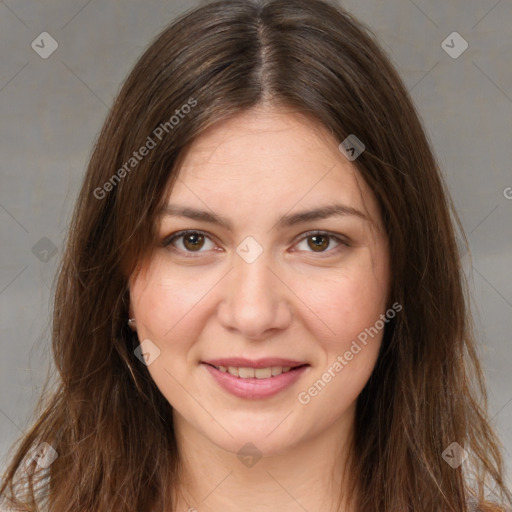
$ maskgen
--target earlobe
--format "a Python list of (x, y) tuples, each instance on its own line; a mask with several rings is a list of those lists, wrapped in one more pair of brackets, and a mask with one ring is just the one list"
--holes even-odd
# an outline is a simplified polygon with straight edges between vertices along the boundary
[(132, 330), (136, 331), (136, 324), (135, 317), (132, 305), (130, 300), (129, 308), (128, 319), (128, 325)]

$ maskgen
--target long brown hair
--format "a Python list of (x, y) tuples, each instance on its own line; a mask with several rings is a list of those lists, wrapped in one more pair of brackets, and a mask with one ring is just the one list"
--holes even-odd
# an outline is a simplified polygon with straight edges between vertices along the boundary
[[(500, 444), (488, 421), (486, 389), (472, 331), (466, 286), (457, 247), (454, 224), (462, 231), (410, 95), (369, 29), (333, 3), (319, 0), (225, 0), (198, 7), (171, 24), (149, 47), (126, 80), (97, 140), (73, 215), (55, 291), (52, 347), (58, 376), (41, 399), (33, 427), (20, 439), (0, 489), (1, 495), (24, 510), (35, 510), (45, 502), (51, 511), (120, 512), (175, 510), (165, 497), (177, 485), (179, 462), (170, 406), (133, 352), (139, 340), (128, 327), (128, 277), (157, 245), (156, 215), (174, 182), (179, 158), (194, 139), (213, 124), (261, 104), (289, 107), (321, 122), (340, 142), (353, 133), (367, 148), (354, 163), (378, 199), (390, 243), (392, 270), (391, 300), (402, 305), (403, 311), (387, 326), (377, 364), (357, 403), (355, 437), (350, 456), (352, 487), (360, 512), (502, 511), (512, 497), (504, 482)], [(59, 455), (47, 469), (39, 467), (30, 455), (44, 441)], [(466, 450), (470, 458), (454, 469), (442, 456), (454, 441)], [(500, 506), (488, 500), (486, 488), (493, 483)]]

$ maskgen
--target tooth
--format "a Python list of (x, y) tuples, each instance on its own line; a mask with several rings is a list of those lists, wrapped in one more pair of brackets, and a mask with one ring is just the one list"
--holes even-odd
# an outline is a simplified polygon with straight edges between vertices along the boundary
[(227, 369), (228, 373), (229, 373), (234, 376), (239, 376), (239, 373), (238, 368), (229, 366)]
[(256, 378), (261, 379), (267, 378), (271, 377), (272, 374), (271, 369), (270, 367), (266, 368), (261, 368), (255, 369), (255, 371), (254, 373)]
[(244, 378), (254, 378), (255, 374), (255, 369), (253, 368), (248, 368), (240, 367), (242, 368), (238, 368), (238, 373), (239, 377)]
[(219, 371), (226, 372), (234, 376), (241, 378), (254, 378), (263, 379), (277, 376), (290, 371), (292, 367), (281, 367), (275, 366), (263, 368), (258, 368), (258, 369), (246, 367), (233, 367), (219, 366), (216, 367)]

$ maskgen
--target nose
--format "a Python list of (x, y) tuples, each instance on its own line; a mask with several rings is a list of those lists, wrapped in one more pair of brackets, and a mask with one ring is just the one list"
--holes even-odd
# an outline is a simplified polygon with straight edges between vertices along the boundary
[(218, 313), (220, 322), (228, 331), (236, 332), (242, 337), (253, 340), (263, 340), (281, 330), (285, 329), (290, 325), (292, 318), (292, 300), (293, 294), (276, 271), (271, 268), (264, 252), (255, 262), (248, 263), (236, 255), (234, 262), (234, 268), (226, 277), (223, 300), (219, 306)]

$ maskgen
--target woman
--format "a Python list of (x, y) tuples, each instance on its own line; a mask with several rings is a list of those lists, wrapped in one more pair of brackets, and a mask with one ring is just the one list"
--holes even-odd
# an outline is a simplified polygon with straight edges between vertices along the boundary
[[(411, 100), (397, 74), (367, 28), (338, 7), (319, 0), (237, 0), (212, 3), (183, 16), (162, 33), (141, 58), (126, 81), (99, 136), (74, 213), (55, 297), (53, 347), (59, 380), (31, 431), (21, 441), (0, 490), (26, 511), (46, 503), (50, 511), (143, 511), (294, 510), (360, 512), (451, 511), (502, 511), (512, 497), (505, 485), (499, 444), (486, 416), (484, 379), (476, 353), (448, 195)], [(495, 500), (485, 495), (489, 482), (496, 490)]]

